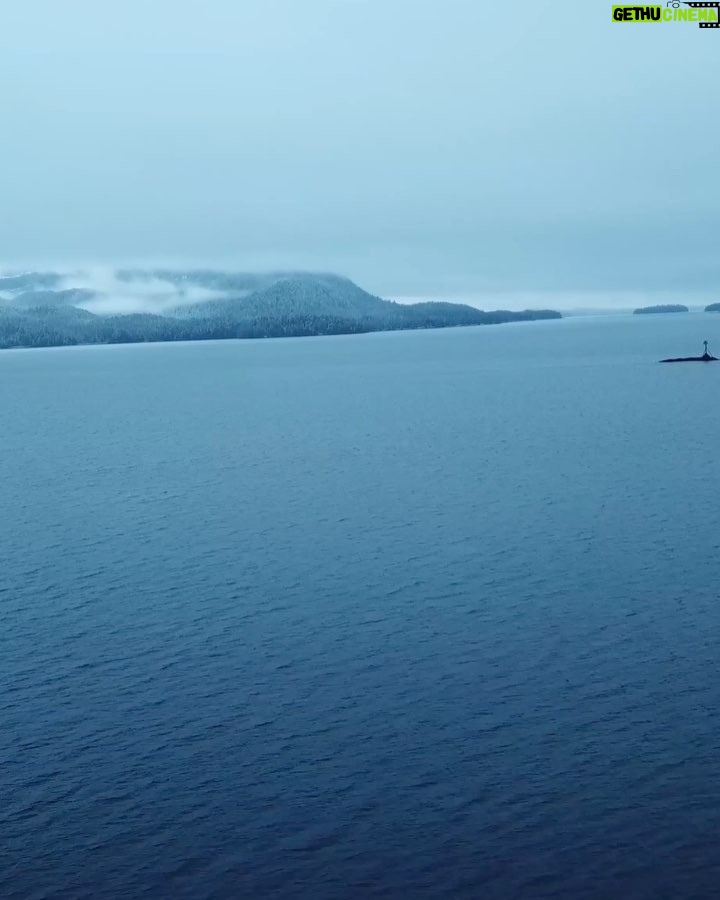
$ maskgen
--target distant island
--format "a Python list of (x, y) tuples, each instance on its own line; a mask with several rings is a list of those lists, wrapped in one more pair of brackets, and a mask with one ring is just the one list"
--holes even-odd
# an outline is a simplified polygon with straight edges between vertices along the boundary
[(687, 306), (676, 304), (669, 304), (667, 305), (658, 305), (639, 308), (634, 310), (634, 315), (649, 314), (680, 313), (689, 312), (689, 308)]
[(705, 312), (720, 312), (720, 303), (714, 303), (705, 307)]
[(88, 280), (52, 273), (29, 273), (0, 277), (0, 348), (45, 347), (83, 344), (103, 344), (334, 335), (408, 329), (437, 328), (562, 318), (555, 310), (483, 311), (467, 305), (444, 302), (396, 303), (369, 294), (348, 279), (333, 274), (295, 273), (252, 275), (211, 271), (123, 270), (112, 273), (112, 286), (88, 284)]

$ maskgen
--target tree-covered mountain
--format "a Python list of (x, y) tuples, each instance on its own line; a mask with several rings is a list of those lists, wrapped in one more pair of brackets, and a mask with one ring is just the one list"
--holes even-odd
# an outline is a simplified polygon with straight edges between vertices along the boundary
[[(0, 347), (32, 347), (95, 343), (114, 343), (326, 335), (392, 330), (489, 324), (536, 319), (561, 318), (559, 313), (548, 310), (516, 312), (505, 311), (485, 312), (467, 305), (439, 302), (400, 304), (371, 295), (346, 278), (328, 274), (288, 273), (272, 275), (248, 275), (218, 272), (186, 272), (125, 270), (115, 273), (115, 296), (107, 288), (67, 287), (69, 278), (42, 274), (33, 281), (31, 276), (0, 279)], [(113, 311), (128, 293), (136, 306), (144, 285), (148, 285), (147, 311), (103, 314), (103, 304)], [(194, 300), (198, 293), (212, 299)]]

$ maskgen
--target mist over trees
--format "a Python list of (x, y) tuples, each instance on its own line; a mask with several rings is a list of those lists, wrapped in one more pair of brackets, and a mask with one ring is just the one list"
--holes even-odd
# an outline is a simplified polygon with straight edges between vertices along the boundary
[[(441, 302), (399, 304), (371, 295), (347, 279), (335, 275), (296, 273), (261, 275), (214, 272), (190, 272), (122, 270), (114, 274), (117, 282), (133, 289), (135, 298), (142, 295), (143, 283), (168, 285), (162, 312), (151, 311), (103, 314), (104, 293), (85, 287), (67, 287), (67, 278), (50, 273), (0, 277), (0, 348), (60, 346), (82, 344), (204, 340), (350, 334), (376, 331), (478, 325), (561, 317), (555, 310), (485, 312), (466, 305)], [(212, 291), (215, 299), (191, 302), (198, 290)], [(178, 302), (168, 308), (167, 295)]]

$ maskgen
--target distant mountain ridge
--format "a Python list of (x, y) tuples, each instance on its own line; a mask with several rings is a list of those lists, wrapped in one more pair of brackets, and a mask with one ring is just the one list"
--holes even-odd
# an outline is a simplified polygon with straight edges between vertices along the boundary
[[(422, 328), (435, 328), (561, 318), (560, 313), (552, 310), (485, 312), (463, 304), (440, 302), (401, 304), (369, 294), (349, 279), (335, 274), (294, 272), (253, 274), (212, 271), (136, 270), (118, 270), (95, 287), (85, 278), (74, 288), (72, 276), (49, 273), (24, 273), (18, 276), (0, 276), (0, 347), (33, 347), (79, 344), (325, 335)], [(121, 314), (116, 309), (124, 305), (130, 308)]]
[(634, 315), (649, 314), (659, 314), (678, 313), (689, 312), (689, 308), (686, 306), (678, 304), (664, 304), (638, 308), (634, 310)]

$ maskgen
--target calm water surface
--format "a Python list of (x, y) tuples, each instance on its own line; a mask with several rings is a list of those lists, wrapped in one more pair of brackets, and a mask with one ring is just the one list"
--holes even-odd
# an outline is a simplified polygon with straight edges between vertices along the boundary
[(657, 366), (659, 357), (720, 348), (720, 317), (694, 314), (651, 318), (614, 317), (443, 331), (293, 340), (0, 352), (0, 896), (7, 898), (542, 898), (706, 898), (720, 885), (720, 555), (720, 366)]

